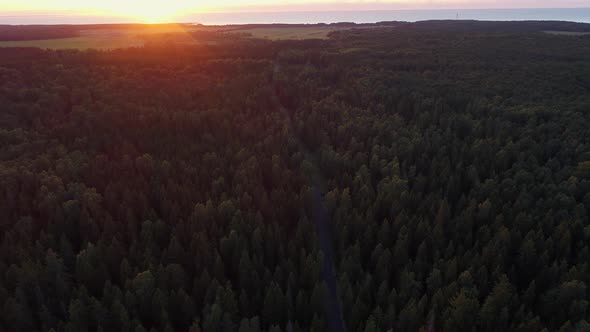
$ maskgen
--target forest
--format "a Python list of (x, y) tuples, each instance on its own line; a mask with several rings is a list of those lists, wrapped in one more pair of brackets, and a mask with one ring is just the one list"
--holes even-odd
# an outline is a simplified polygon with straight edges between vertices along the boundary
[(590, 36), (551, 35), (543, 31), (590, 31), (590, 25), (540, 22), (439, 22), (396, 25), (379, 24), (335, 31), (325, 40), (279, 41), (259, 40), (237, 35), (219, 35), (215, 43), (185, 45), (162, 42), (135, 48), (108, 50), (45, 50), (33, 48), (0, 48), (0, 330), (68, 332), (234, 331), (245, 332), (338, 331), (361, 332), (386, 331), (590, 331)]

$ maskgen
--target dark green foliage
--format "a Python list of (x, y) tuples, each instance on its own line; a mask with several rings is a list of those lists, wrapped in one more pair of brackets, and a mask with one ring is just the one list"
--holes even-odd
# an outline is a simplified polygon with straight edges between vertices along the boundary
[(323, 257), (315, 232), (312, 185), (320, 187), (331, 233), (338, 293), (347, 331), (427, 330), (452, 331), (581, 331), (589, 329), (590, 239), (590, 90), (590, 38), (557, 36), (534, 32), (538, 24), (484, 25), (448, 26), (433, 25), (343, 30), (325, 41), (277, 42), (243, 41), (226, 45), (157, 47), (100, 52), (0, 49), (0, 286), (0, 331), (325, 331), (331, 323), (325, 311), (329, 289), (322, 272)]

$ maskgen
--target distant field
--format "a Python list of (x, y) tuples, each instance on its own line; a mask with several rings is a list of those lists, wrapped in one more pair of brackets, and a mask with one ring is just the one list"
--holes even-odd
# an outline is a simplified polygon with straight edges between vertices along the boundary
[(54, 49), (113, 49), (118, 48), (142, 46), (144, 43), (141, 39), (130, 36), (111, 37), (83, 36), (82, 37), (78, 37), (58, 39), (36, 40), (26, 41), (0, 41), (0, 47), (34, 47)]
[(226, 30), (230, 33), (241, 33), (248, 34), (255, 38), (275, 40), (327, 39), (329, 32), (345, 29), (344, 27), (313, 26), (273, 27), (254, 27), (228, 28), (216, 26), (165, 25), (167, 26), (147, 25), (145, 26), (121, 27), (94, 27), (76, 32), (77, 36), (64, 38), (31, 40), (5, 41), (0, 41), (0, 47), (35, 47), (51, 49), (111, 49), (131, 47), (141, 47), (148, 41), (167, 40), (182, 43), (195, 43), (201, 41), (202, 34), (198, 38), (199, 33), (214, 33)]
[(562, 35), (575, 36), (579, 36), (590, 35), (590, 32), (584, 32), (566, 31), (543, 31), (546, 33), (556, 35)]
[(111, 49), (131, 47), (142, 47), (147, 39), (157, 35), (170, 35), (174, 34), (179, 35), (189, 35), (186, 33), (195, 31), (201, 28), (189, 28), (185, 26), (167, 26), (163, 27), (153, 26), (146, 26), (144, 27), (123, 28), (101, 29), (83, 30), (79, 32), (79, 36), (66, 38), (36, 40), (14, 41), (0, 41), (0, 47), (34, 47), (54, 49)]
[(326, 39), (329, 33), (335, 31), (344, 29), (346, 28), (332, 27), (319, 27), (283, 27), (277, 28), (273, 27), (265, 28), (249, 28), (238, 30), (234, 30), (231, 32), (238, 32), (249, 33), (255, 38), (259, 38), (275, 40), (288, 39), (293, 39), (297, 40), (306, 39)]

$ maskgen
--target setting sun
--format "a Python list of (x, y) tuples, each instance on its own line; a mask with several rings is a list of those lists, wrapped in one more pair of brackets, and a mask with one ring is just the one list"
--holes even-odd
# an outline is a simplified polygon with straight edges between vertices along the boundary
[(172, 22), (176, 18), (191, 12), (193, 13), (202, 11), (202, 3), (191, 0), (105, 0), (98, 2), (93, 1), (65, 0), (25, 0), (7, 5), (3, 5), (1, 0), (0, 1), (0, 12), (3, 10), (10, 13), (27, 12), (38, 14), (44, 13), (85, 15), (90, 16), (102, 16), (117, 17), (141, 23), (159, 23)]

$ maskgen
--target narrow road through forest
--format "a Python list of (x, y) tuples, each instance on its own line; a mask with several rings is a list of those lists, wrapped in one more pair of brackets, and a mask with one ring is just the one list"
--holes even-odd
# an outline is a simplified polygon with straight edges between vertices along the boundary
[(335, 273), (332, 244), (329, 223), (329, 214), (324, 203), (324, 193), (325, 187), (323, 179), (316, 156), (302, 141), (298, 136), (293, 126), (291, 115), (289, 112), (281, 103), (278, 93), (276, 77), (280, 72), (281, 67), (275, 59), (273, 67), (273, 101), (279, 110), (284, 116), (288, 124), (289, 131), (293, 134), (295, 140), (299, 148), (304, 154), (305, 158), (312, 166), (312, 170), (309, 179), (313, 197), (313, 218), (320, 247), (323, 256), (322, 273), (322, 277), (327, 287), (328, 296), (324, 301), (326, 308), (328, 331), (335, 332), (344, 332), (345, 330), (339, 298)]

